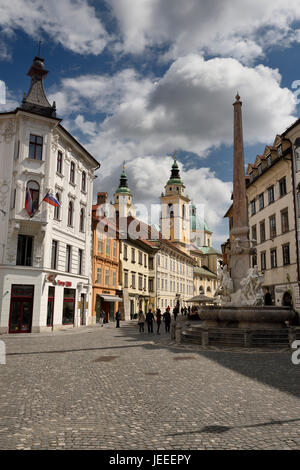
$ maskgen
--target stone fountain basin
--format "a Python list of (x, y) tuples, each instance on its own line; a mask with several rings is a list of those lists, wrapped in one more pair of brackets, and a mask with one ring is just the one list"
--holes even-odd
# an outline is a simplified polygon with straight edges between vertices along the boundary
[(271, 327), (275, 328), (285, 326), (285, 321), (291, 321), (295, 318), (296, 314), (293, 310), (288, 307), (264, 306), (203, 306), (199, 312), (199, 316), (206, 326), (217, 326), (224, 327), (229, 326), (246, 327)]

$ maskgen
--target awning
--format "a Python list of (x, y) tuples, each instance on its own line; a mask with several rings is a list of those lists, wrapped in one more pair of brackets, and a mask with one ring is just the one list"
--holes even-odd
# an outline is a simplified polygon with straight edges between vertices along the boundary
[(106, 302), (121, 302), (123, 299), (117, 296), (109, 295), (103, 295), (99, 294), (102, 299)]
[(195, 296), (190, 299), (186, 300), (186, 302), (204, 303), (214, 303), (214, 298), (210, 298), (202, 294)]

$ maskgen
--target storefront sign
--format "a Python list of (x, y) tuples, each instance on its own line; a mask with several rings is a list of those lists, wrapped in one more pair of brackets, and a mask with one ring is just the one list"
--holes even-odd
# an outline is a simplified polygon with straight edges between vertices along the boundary
[(57, 278), (57, 274), (49, 274), (47, 278), (48, 282), (52, 283), (54, 285), (69, 287), (73, 286), (72, 285), (72, 282), (68, 281), (62, 281), (55, 279)]

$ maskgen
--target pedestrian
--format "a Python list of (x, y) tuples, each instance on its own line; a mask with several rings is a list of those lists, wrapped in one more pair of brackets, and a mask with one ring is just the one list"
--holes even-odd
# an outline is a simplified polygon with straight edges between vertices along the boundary
[(174, 321), (176, 321), (177, 316), (178, 312), (178, 307), (175, 307), (173, 310)]
[(171, 331), (170, 330), (171, 316), (169, 311), (168, 309), (164, 312), (163, 317), (165, 324), (165, 329), (166, 333)]
[(146, 320), (148, 328), (148, 333), (153, 333), (153, 326), (154, 316), (151, 310), (151, 308), (150, 308), (146, 316)]
[(156, 316), (157, 330), (157, 334), (160, 334), (159, 331), (161, 323), (161, 319), (162, 315), (161, 314), (161, 310), (158, 308), (156, 312)]
[(120, 310), (118, 310), (115, 315), (116, 323), (116, 328), (119, 328), (120, 327), (120, 323), (121, 315), (119, 311)]
[(181, 309), (181, 314), (183, 317), (184, 310), (183, 306)]
[(187, 310), (188, 311), (186, 306), (185, 305), (184, 311), (184, 315), (186, 318), (187, 314)]
[(145, 315), (144, 314), (142, 310), (140, 310), (138, 314), (138, 318), (139, 332), (144, 332)]
[(105, 317), (105, 313), (103, 309), (100, 311), (100, 324), (102, 328), (103, 326)]

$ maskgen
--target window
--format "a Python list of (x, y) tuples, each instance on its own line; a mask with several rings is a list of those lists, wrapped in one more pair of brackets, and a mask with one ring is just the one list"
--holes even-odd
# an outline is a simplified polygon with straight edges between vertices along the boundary
[(279, 181), (279, 189), (280, 197), (284, 196), (285, 195), (287, 191), (286, 190), (286, 179), (285, 177), (283, 178)]
[(282, 246), (283, 260), (283, 265), (289, 265), (290, 263), (290, 255), (289, 244), (287, 244)]
[(274, 186), (272, 186), (268, 188), (268, 203), (270, 204), (274, 202)]
[(255, 199), (253, 199), (250, 204), (251, 204), (251, 215), (254, 215), (256, 212), (256, 208)]
[(147, 267), (147, 256), (145, 253), (144, 258), (144, 267)]
[(78, 273), (80, 276), (83, 272), (83, 251), (84, 250), (80, 249), (78, 251)]
[(149, 257), (149, 269), (152, 270), (154, 269), (154, 261), (153, 257)]
[(73, 202), (71, 201), (69, 201), (68, 210), (68, 225), (72, 227), (73, 225), (73, 215), (74, 209)]
[(105, 285), (108, 286), (109, 286), (109, 271), (107, 268), (105, 271)]
[(71, 245), (66, 245), (66, 272), (71, 272), (71, 263), (72, 253), (72, 249)]
[(63, 311), (63, 317), (62, 322), (64, 325), (67, 324), (74, 324), (75, 303), (76, 291), (75, 289), (64, 288)]
[(258, 174), (261, 175), (262, 173), (262, 164), (259, 164), (258, 167)]
[(57, 269), (57, 256), (58, 242), (56, 240), (52, 240), (52, 244), (51, 261), (51, 269)]
[(132, 288), (135, 289), (135, 273), (132, 273)]
[(98, 253), (102, 253), (102, 244), (103, 242), (101, 238), (99, 236), (98, 241)]
[(267, 166), (270, 167), (272, 162), (272, 158), (270, 153), (267, 158)]
[(16, 265), (27, 266), (32, 266), (33, 246), (33, 238), (32, 236), (20, 235), (19, 233), (18, 237), (17, 252), (17, 256)]
[(276, 238), (276, 219), (275, 215), (274, 215), (269, 218), (270, 228), (270, 237), (272, 240), (275, 236)]
[(47, 326), (53, 326), (53, 321), (54, 305), (55, 291), (55, 287), (49, 286), (48, 291), (48, 296), (47, 315)]
[(288, 212), (288, 210), (287, 208), (282, 211), (281, 212), (281, 221), (282, 233), (288, 232), (289, 230)]
[(279, 157), (281, 157), (283, 152), (282, 151), (282, 145), (279, 145), (277, 149), (277, 153)]
[(86, 173), (84, 170), (82, 173), (81, 186), (81, 190), (84, 192), (86, 192)]
[(255, 254), (253, 255), (252, 256), (252, 267), (255, 267), (257, 264), (257, 255)]
[(79, 230), (80, 232), (84, 232), (84, 226), (85, 212), (84, 208), (81, 208), (80, 213)]
[(126, 270), (124, 273), (124, 288), (128, 288), (128, 273)]
[(70, 165), (70, 182), (74, 184), (75, 184), (75, 163), (72, 161)]
[(272, 249), (270, 252), (271, 264), (271, 268), (276, 268), (277, 266), (277, 251), (276, 249)]
[(106, 240), (106, 255), (109, 256), (110, 254), (110, 240), (108, 237)]
[(143, 277), (140, 273), (138, 276), (138, 289), (141, 290), (143, 289)]
[(31, 181), (33, 180), (27, 182), (27, 191), (31, 192), (30, 193), (33, 205), (33, 211), (35, 211), (38, 209), (39, 205), (39, 198), (40, 188), (39, 184), (35, 181)]
[(264, 207), (264, 193), (261, 193), (259, 196), (259, 210), (262, 210)]
[[(60, 218), (60, 208), (61, 207), (58, 206), (54, 207), (54, 218), (55, 220), (59, 220)], [(60, 195), (61, 194), (57, 193), (55, 195), (56, 200), (60, 203)]]
[(116, 258), (117, 256), (117, 243), (115, 240), (113, 243), (113, 257)]
[(128, 258), (127, 245), (124, 245), (124, 260), (127, 260)]
[(97, 284), (101, 284), (101, 279), (102, 271), (100, 267), (97, 267), (97, 275), (96, 282)]
[(253, 227), (252, 225), (252, 240), (256, 245), (257, 241), (257, 229), (255, 224)]
[(31, 134), (30, 133), (29, 152), (29, 158), (31, 159), (42, 160), (43, 137)]
[(142, 265), (143, 263), (143, 255), (141, 251), (137, 252), (139, 253), (139, 264)]
[(160, 256), (158, 253), (157, 258), (157, 265), (160, 266)]
[(131, 251), (131, 259), (132, 263), (135, 263), (135, 249), (132, 248)]
[(261, 221), (263, 222), (260, 222), (260, 241), (261, 243), (265, 241), (266, 240), (265, 225), (265, 221)]
[(114, 270), (113, 274), (113, 278), (112, 285), (115, 286), (116, 286), (116, 273)]
[(260, 259), (261, 257), (261, 268), (262, 272), (264, 270), (266, 270), (266, 252), (261, 252)]
[(295, 164), (296, 172), (300, 171), (300, 140), (298, 137), (295, 142), (295, 148), (294, 152), (295, 158)]
[(149, 291), (152, 292), (154, 291), (154, 282), (152, 277), (150, 280), (149, 278)]
[(62, 163), (63, 155), (61, 151), (58, 151), (57, 156), (57, 172), (60, 174), (62, 174)]

